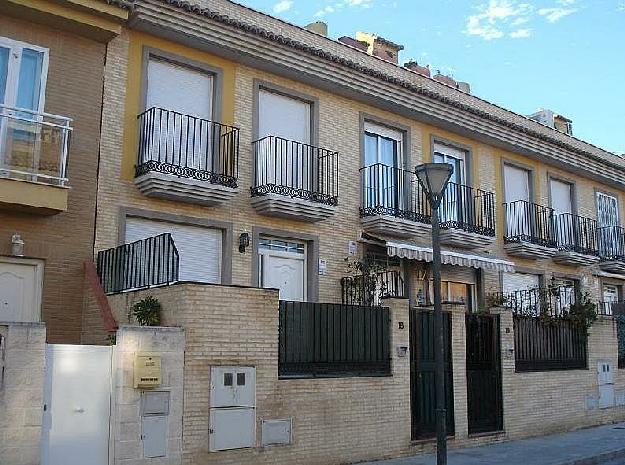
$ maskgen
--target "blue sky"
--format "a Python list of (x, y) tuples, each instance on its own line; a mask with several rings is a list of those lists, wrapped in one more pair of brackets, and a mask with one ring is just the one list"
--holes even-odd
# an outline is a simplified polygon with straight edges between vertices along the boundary
[(551, 109), (573, 120), (573, 135), (613, 152), (625, 154), (625, 0), (487, 0), (479, 1), (457, 0), (238, 0), (238, 2), (300, 25), (317, 20), (327, 21), (331, 38), (354, 34), (358, 30), (372, 32), (406, 47), (400, 56), (400, 62), (414, 59), (461, 81), (470, 82), (474, 94), (522, 114), (529, 114), (542, 107)]

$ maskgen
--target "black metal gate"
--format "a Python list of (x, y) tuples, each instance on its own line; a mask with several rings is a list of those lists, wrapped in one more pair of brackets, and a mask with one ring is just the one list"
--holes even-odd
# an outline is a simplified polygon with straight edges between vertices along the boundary
[(501, 382), (500, 342), (499, 315), (486, 315), (466, 314), (466, 359), (468, 410), (468, 426), (469, 434), (499, 431), (503, 429), (503, 416)]
[[(435, 390), (435, 358), (434, 315), (432, 311), (426, 311), (418, 309), (410, 309), (410, 349), (411, 389), (411, 433), (412, 439), (421, 439), (434, 437), (436, 433), (436, 426), (435, 407), (436, 403)], [(453, 389), (451, 350), (451, 319), (449, 313), (444, 313), (443, 318), (445, 341), (445, 375), (446, 400), (447, 414), (447, 434), (453, 434), (454, 430)]]

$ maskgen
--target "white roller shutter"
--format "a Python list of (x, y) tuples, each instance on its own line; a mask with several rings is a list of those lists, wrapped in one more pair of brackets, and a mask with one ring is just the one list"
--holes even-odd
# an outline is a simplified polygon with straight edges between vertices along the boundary
[(180, 259), (179, 280), (213, 283), (221, 283), (222, 239), (222, 233), (219, 229), (137, 218), (127, 218), (125, 239), (127, 243), (166, 233), (170, 233), (178, 250)]
[(268, 91), (262, 90), (259, 93), (259, 106), (258, 137), (262, 138), (269, 135), (280, 137), (289, 140), (310, 144), (311, 140), (311, 105), (304, 101)]
[(539, 287), (539, 275), (520, 273), (509, 273), (505, 272), (503, 275), (503, 290), (504, 294), (511, 293), (516, 291), (532, 289)]

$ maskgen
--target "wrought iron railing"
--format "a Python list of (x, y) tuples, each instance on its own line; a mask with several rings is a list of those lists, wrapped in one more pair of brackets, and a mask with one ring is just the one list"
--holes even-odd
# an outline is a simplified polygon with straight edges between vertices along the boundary
[(446, 229), (450, 228), (457, 229), (488, 236), (495, 236), (495, 200), (494, 193), (484, 191), (480, 189), (475, 189), (469, 186), (450, 182), (446, 188), (440, 207), (441, 228)]
[(597, 236), (597, 224), (596, 220), (568, 213), (560, 214), (555, 217), (557, 246), (560, 250), (578, 253), (588, 255), (598, 255), (599, 251)]
[(569, 309), (579, 298), (579, 292), (571, 286), (551, 286), (547, 288), (534, 288), (501, 293), (490, 293), (487, 299), (494, 305), (510, 308), (514, 314), (525, 316), (538, 316), (542, 314), (547, 314), (556, 317), (568, 314)]
[(554, 209), (521, 200), (503, 204), (506, 217), (506, 224), (504, 237), (505, 243), (510, 243), (527, 242), (546, 247), (556, 247), (557, 243), (555, 230)]
[(604, 316), (613, 316), (616, 314), (621, 313), (625, 314), (625, 302), (621, 301), (601, 301), (597, 303), (597, 314)]
[(400, 272), (395, 270), (389, 270), (380, 272), (370, 276), (361, 275), (349, 276), (341, 278), (342, 298), (343, 304), (356, 305), (375, 306), (380, 305), (383, 298), (401, 298), (405, 297), (404, 281)]
[(606, 226), (604, 227), (599, 227), (597, 231), (599, 255), (604, 261), (621, 260), (625, 260), (625, 228), (618, 226)]
[(255, 197), (270, 194), (276, 194), (334, 206), (338, 205), (339, 185), (339, 167), (338, 152), (332, 151), (307, 144), (274, 136), (268, 136), (253, 142), (255, 166), (254, 184), (251, 188), (251, 196)]
[(0, 177), (31, 181), (60, 186), (67, 185), (67, 164), (71, 132), (71, 118), (19, 108), (11, 107), (0, 104)]
[(360, 210), (361, 217), (380, 215), (386, 215), (428, 224), (431, 223), (431, 212), (425, 192), (419, 183), (414, 173), (403, 169), (377, 163), (360, 169), (362, 195), (362, 206)]
[(239, 129), (231, 126), (157, 107), (153, 107), (138, 115), (140, 131), (139, 136), (138, 159), (135, 173), (137, 177), (150, 172), (158, 172), (235, 188), (237, 187), (239, 142)]
[(326, 377), (349, 376), (391, 376), (390, 338), (390, 313), (388, 308), (380, 307), (304, 302), (279, 301), (279, 358), (278, 369), (280, 377)]
[(169, 233), (159, 235), (99, 252), (97, 256), (97, 270), (104, 292), (108, 294), (121, 292), (126, 290), (147, 288), (147, 287), (172, 283), (178, 281), (179, 271), (179, 255), (173, 239)]

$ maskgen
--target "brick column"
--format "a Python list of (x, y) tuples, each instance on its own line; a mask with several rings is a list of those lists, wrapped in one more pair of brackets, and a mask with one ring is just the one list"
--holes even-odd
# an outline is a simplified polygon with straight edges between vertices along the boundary
[(501, 370), (502, 384), (503, 414), (503, 423), (505, 431), (510, 431), (512, 424), (514, 404), (514, 394), (513, 379), (515, 375), (514, 331), (512, 310), (505, 308), (498, 307), (490, 309), (491, 314), (499, 315), (500, 321)]
[(450, 313), (452, 330), (451, 340), (452, 349), (453, 385), (454, 405), (455, 439), (461, 439), (468, 437), (468, 413), (467, 392), (466, 369), (466, 328), (465, 321), (466, 307), (463, 305), (444, 305), (443, 310)]

